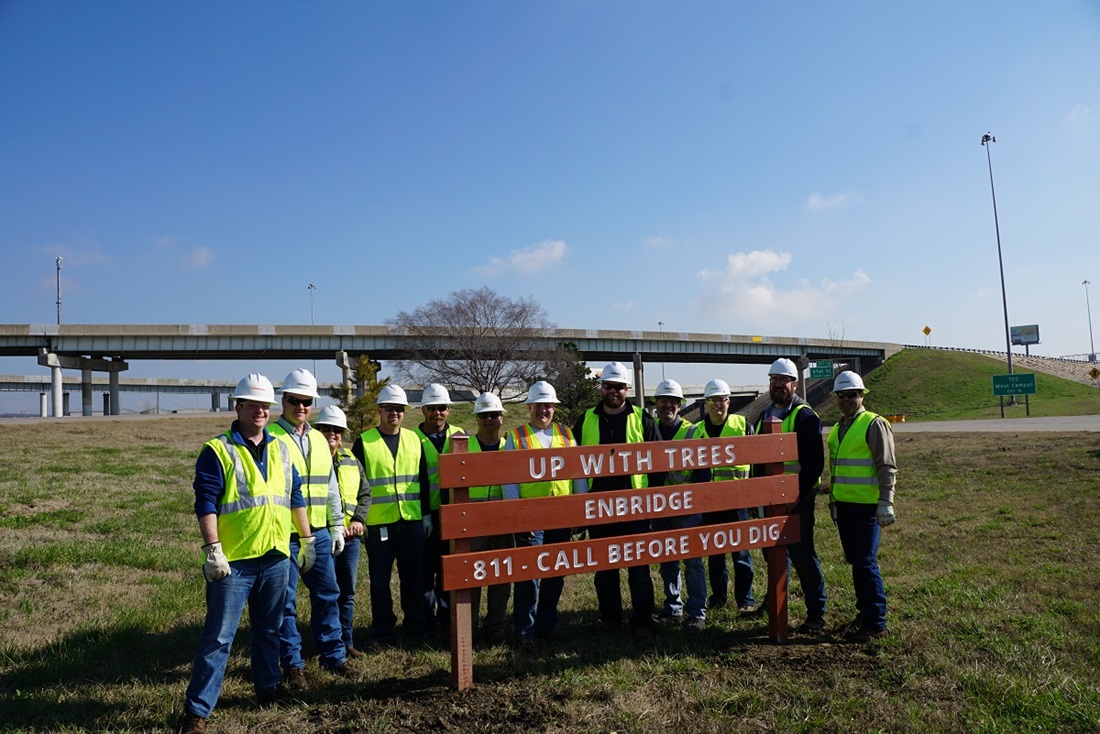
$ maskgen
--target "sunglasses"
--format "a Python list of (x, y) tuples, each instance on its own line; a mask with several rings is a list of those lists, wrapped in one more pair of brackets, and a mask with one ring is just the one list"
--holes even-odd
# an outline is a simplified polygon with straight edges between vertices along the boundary
[(289, 404), (295, 407), (303, 406), (306, 407), (311, 407), (313, 404), (313, 399), (309, 398), (302, 399), (293, 396), (285, 395), (284, 398)]
[(405, 406), (391, 405), (388, 404), (379, 406), (382, 411), (387, 412), (394, 412), (401, 413), (405, 412)]
[(322, 426), (317, 426), (318, 430), (324, 434), (332, 433), (341, 436), (344, 434), (344, 429), (335, 426), (325, 425), (320, 425)]
[(610, 391), (626, 391), (628, 386), (624, 384), (614, 383), (602, 383), (603, 389)]
[(442, 413), (447, 412), (450, 408), (450, 406), (442, 405), (435, 405), (431, 406), (424, 406), (430, 412), (435, 412)]
[(854, 399), (861, 396), (863, 394), (859, 391), (852, 390), (850, 391), (843, 391), (835, 393), (838, 399)]
[(502, 413), (498, 412), (485, 412), (477, 415), (478, 418), (487, 420), (498, 419), (502, 417)]

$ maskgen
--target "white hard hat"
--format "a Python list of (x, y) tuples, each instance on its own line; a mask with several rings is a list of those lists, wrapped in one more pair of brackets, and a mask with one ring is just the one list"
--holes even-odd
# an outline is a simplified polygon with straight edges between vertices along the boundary
[(314, 422), (314, 425), (331, 425), (346, 430), (348, 429), (346, 416), (343, 410), (337, 406), (333, 405), (322, 408), (319, 412)]
[(683, 392), (680, 384), (674, 380), (666, 379), (657, 384), (655, 394), (655, 398), (668, 397), (674, 397), (683, 400), (684, 398)]
[(376, 401), (376, 405), (383, 405), (387, 404), (407, 406), (409, 405), (405, 391), (399, 385), (386, 385), (380, 390)]
[(555, 388), (549, 383), (545, 381), (537, 381), (529, 389), (525, 404), (539, 404), (550, 403), (555, 404), (559, 403), (556, 394)]
[(444, 405), (450, 405), (451, 402), (448, 390), (443, 385), (436, 383), (431, 383), (425, 387), (422, 393), (421, 406)]
[(790, 377), (796, 380), (799, 379), (799, 371), (795, 364), (792, 360), (785, 358), (779, 358), (773, 362), (768, 372), (769, 377), (777, 375)]
[(288, 393), (304, 397), (319, 398), (316, 379), (307, 369), (299, 368), (290, 372), (283, 381), (281, 392), (285, 394)]
[(629, 386), (631, 382), (630, 374), (628, 370), (622, 363), (616, 361), (608, 364), (602, 369), (600, 380), (603, 382), (613, 382), (625, 384)]
[(264, 375), (253, 373), (240, 380), (231, 398), (237, 400), (249, 400), (273, 405), (277, 403), (274, 397), (274, 390), (271, 382)]
[(712, 379), (706, 385), (704, 391), (704, 398), (720, 396), (731, 396), (730, 387), (724, 380), (718, 379)]
[(848, 390), (855, 390), (866, 391), (866, 389), (860, 375), (852, 371), (843, 371), (837, 375), (834, 381), (833, 391), (838, 392)]
[(504, 413), (505, 411), (499, 397), (492, 393), (484, 392), (477, 397), (474, 403), (473, 413), (476, 414), (492, 412), (497, 412)]

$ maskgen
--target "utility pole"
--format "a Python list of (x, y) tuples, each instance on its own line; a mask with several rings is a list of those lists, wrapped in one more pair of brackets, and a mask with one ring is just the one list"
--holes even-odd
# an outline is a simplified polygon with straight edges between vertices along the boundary
[(60, 274), (62, 267), (62, 257), (58, 255), (55, 259), (56, 267), (56, 292), (57, 298), (56, 302), (57, 312), (57, 325), (61, 325), (61, 306), (62, 302), (61, 295), (61, 285)]
[[(309, 281), (307, 288), (309, 292), (310, 300), (310, 322), (311, 326), (315, 325), (314, 318), (314, 292), (316, 289), (315, 283)], [(314, 378), (317, 378), (316, 360), (314, 359), (312, 363)]]
[[(1002, 296), (1008, 370), (1009, 375), (1013, 374), (1013, 370), (1009, 323), (1001, 244), (999, 232), (999, 225), (990, 153), (990, 144), (996, 142), (996, 138), (988, 132), (981, 137), (981, 145), (986, 148), (994, 215), (1001, 288)], [(1010, 395), (1009, 406), (1017, 405), (1015, 395)], [(1004, 399), (1002, 395), (1001, 399), (1002, 413), (1003, 418)]]
[(1086, 279), (1082, 283), (1085, 288), (1086, 300), (1090, 337), (1090, 350), (1089, 361), (1094, 363), (1096, 360), (1096, 355), (1093, 338), (1093, 330), (1091, 320), (1091, 308), (1089, 300), (1088, 287), (1091, 283)]

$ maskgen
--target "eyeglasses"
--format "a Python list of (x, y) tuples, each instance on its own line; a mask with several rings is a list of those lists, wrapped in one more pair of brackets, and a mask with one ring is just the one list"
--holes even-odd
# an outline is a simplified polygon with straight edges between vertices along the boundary
[(344, 429), (335, 426), (327, 425), (321, 425), (317, 426), (318, 430), (324, 434), (332, 433), (341, 436), (344, 434)]
[(450, 407), (449, 405), (433, 405), (431, 406), (424, 406), (427, 411), (432, 412), (436, 412), (443, 413), (449, 411)]
[(477, 414), (477, 418), (480, 419), (490, 420), (502, 418), (502, 412), (485, 412), (483, 413)]
[(283, 395), (286, 402), (295, 407), (303, 406), (306, 407), (311, 407), (314, 399), (308, 398), (303, 399), (288, 395)]
[(785, 384), (795, 382), (795, 378), (784, 376), (777, 375), (775, 376), (769, 376), (769, 382), (772, 383)]
[(402, 413), (406, 411), (404, 406), (385, 404), (387, 405), (380, 405), (379, 407), (382, 411), (387, 412), (391, 412)]
[(731, 399), (727, 396), (713, 396), (706, 399), (708, 402), (717, 403), (728, 403)]
[(626, 384), (616, 383), (605, 383), (601, 383), (604, 390), (611, 391), (626, 391), (628, 387)]
[(854, 399), (860, 397), (862, 394), (862, 392), (854, 390), (847, 391), (843, 391), (835, 393), (836, 397), (839, 399)]

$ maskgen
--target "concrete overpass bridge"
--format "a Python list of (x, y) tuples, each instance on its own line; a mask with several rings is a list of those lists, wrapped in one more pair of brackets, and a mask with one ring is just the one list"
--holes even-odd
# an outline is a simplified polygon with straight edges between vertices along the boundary
[[(0, 356), (37, 357), (39, 364), (51, 368), (50, 389), (55, 417), (63, 414), (63, 369), (80, 370), (83, 414), (91, 416), (94, 391), (93, 372), (106, 372), (110, 413), (118, 415), (120, 375), (134, 360), (291, 360), (334, 359), (344, 366), (361, 354), (381, 362), (411, 356), (412, 340), (397, 327), (364, 325), (70, 325), (0, 324)], [(586, 361), (601, 362), (612, 360), (661, 363), (768, 364), (780, 356), (796, 359), (804, 366), (813, 361), (827, 359), (847, 362), (863, 373), (875, 367), (903, 347), (893, 343), (769, 336), (675, 332), (555, 329), (538, 333), (537, 338), (553, 343), (573, 341)]]

